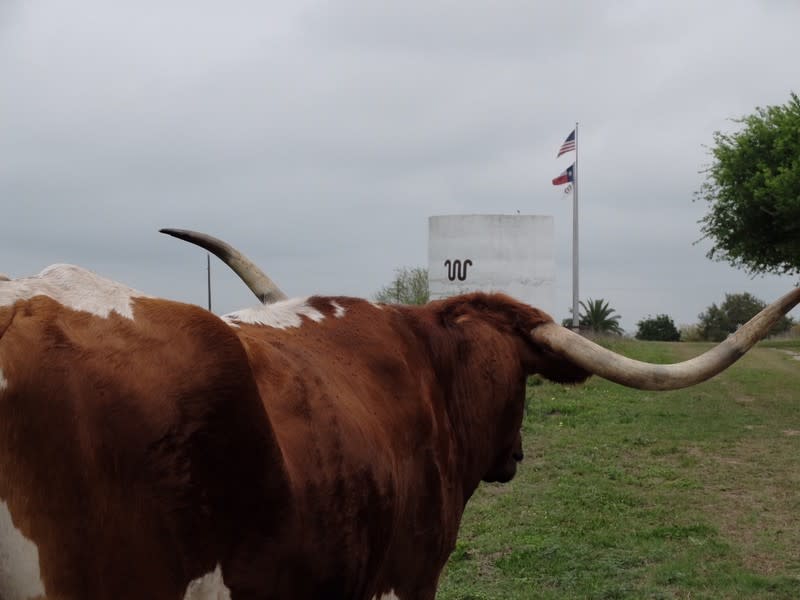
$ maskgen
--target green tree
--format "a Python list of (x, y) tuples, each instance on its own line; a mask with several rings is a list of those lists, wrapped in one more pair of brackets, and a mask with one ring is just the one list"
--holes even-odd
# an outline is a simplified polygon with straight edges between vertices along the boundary
[(386, 303), (409, 304), (424, 304), (428, 302), (429, 298), (428, 273), (427, 269), (420, 267), (403, 267), (395, 270), (395, 276), (391, 283), (380, 289), (374, 296), (376, 301)]
[(649, 317), (638, 322), (635, 337), (640, 340), (661, 341), (680, 341), (681, 335), (676, 327), (672, 318), (665, 314), (660, 314), (653, 317)]
[[(699, 333), (703, 340), (720, 341), (724, 339), (742, 325), (748, 321), (765, 307), (766, 303), (746, 292), (737, 294), (726, 294), (725, 299), (720, 306), (713, 304), (698, 316), (699, 321), (698, 326)], [(793, 320), (789, 317), (784, 316), (770, 331), (770, 335), (786, 332), (793, 324)]]
[[(609, 306), (609, 302), (603, 299), (594, 300), (590, 298), (586, 302), (580, 301), (579, 322), (579, 327), (583, 330), (588, 330), (595, 333), (608, 333), (620, 335), (624, 332), (619, 323), (620, 315), (615, 315), (615, 310)], [(568, 327), (572, 327), (572, 318), (562, 320), (562, 325)]]
[(711, 166), (705, 171), (706, 179), (695, 196), (708, 202), (710, 211), (700, 222), (704, 236), (714, 240), (708, 258), (727, 261), (752, 273), (768, 273), (787, 274), (800, 273), (800, 98), (793, 92), (787, 105), (758, 107), (754, 114), (733, 120), (744, 126), (739, 132), (728, 134), (715, 132)]

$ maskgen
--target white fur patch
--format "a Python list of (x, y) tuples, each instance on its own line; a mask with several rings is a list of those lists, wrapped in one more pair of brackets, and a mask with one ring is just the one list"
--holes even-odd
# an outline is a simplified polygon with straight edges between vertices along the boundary
[(245, 309), (225, 315), (221, 318), (233, 326), (243, 323), (261, 325), (282, 329), (297, 327), (302, 325), (304, 317), (316, 322), (320, 322), (325, 318), (323, 314), (308, 304), (308, 297), (285, 300), (266, 305), (260, 305), (256, 307)]
[(188, 586), (183, 600), (231, 600), (231, 594), (229, 588), (224, 584), (221, 565), (217, 563), (216, 570), (190, 582)]
[(0, 287), (0, 306), (10, 305), (19, 300), (24, 300), (40, 295), (48, 296), (65, 306), (74, 310), (88, 312), (100, 317), (107, 318), (112, 311), (133, 320), (132, 300), (137, 297), (150, 297), (124, 285), (102, 277), (83, 268), (71, 265), (53, 265), (45, 269), (36, 276), (5, 282)]
[(395, 595), (394, 588), (388, 592), (383, 594), (380, 596), (373, 596), (372, 600), (400, 600), (399, 596)]
[(4, 600), (27, 600), (45, 595), (45, 591), (40, 572), (38, 547), (15, 528), (7, 504), (0, 499), (0, 597)]
[(346, 309), (335, 301), (329, 302), (334, 310), (334, 318), (343, 318), (346, 313)]

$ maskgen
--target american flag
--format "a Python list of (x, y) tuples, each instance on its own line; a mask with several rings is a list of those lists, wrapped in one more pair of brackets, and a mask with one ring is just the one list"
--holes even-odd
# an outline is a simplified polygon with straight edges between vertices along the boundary
[(573, 130), (568, 136), (558, 151), (557, 158), (566, 153), (575, 150), (575, 130)]

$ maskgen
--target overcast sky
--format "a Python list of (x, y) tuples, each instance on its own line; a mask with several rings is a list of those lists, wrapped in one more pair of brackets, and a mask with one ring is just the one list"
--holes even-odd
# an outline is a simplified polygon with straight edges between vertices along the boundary
[[(193, 228), (224, 238), (252, 257), (289, 295), (338, 294), (370, 296), (391, 279), (396, 266), (426, 266), (429, 215), (468, 213), (552, 214), (556, 226), (557, 320), (566, 316), (571, 300), (571, 197), (550, 184), (575, 155), (554, 156), (567, 133), (580, 121), (581, 297), (605, 298), (618, 310), (629, 333), (640, 318), (667, 312), (678, 324), (695, 323), (699, 313), (726, 293), (748, 291), (769, 302), (790, 289), (797, 277), (750, 277), (726, 264), (708, 261), (698, 222), (708, 208), (692, 196), (700, 185), (714, 131), (736, 129), (730, 120), (762, 106), (785, 103), (800, 86), (800, 3), (793, 0), (481, 2), (476, 1), (182, 2), (167, 0), (141, 2), (1, 0), (0, 11), (0, 270), (14, 277), (34, 274), (56, 261), (79, 264), (151, 294), (205, 304), (205, 252), (156, 232), (161, 227)], [(214, 312), (226, 312), (254, 304), (249, 291), (214, 259)]]

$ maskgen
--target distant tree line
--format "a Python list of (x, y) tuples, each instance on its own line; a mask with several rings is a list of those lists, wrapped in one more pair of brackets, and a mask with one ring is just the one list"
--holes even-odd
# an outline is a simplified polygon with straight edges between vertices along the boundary
[[(712, 341), (721, 341), (745, 323), (768, 304), (746, 292), (738, 294), (726, 294), (725, 299), (719, 306), (713, 304), (698, 316), (698, 333), (702, 339)], [(770, 330), (770, 335), (777, 335), (788, 331), (794, 323), (792, 318), (785, 316)]]
[[(712, 304), (704, 311), (698, 315), (698, 324), (693, 328), (696, 339), (710, 341), (722, 341), (766, 307), (767, 303), (755, 297), (749, 292), (734, 294), (726, 294), (725, 299), (720, 305)], [(617, 322), (620, 316), (611, 316), (616, 311), (603, 299), (581, 304), (580, 326), (595, 333), (607, 333), (618, 334), (622, 333)], [(636, 339), (654, 341), (681, 341), (681, 335), (672, 318), (666, 314), (660, 314), (638, 321), (635, 335)], [(787, 332), (796, 324), (792, 318), (785, 316), (770, 330), (770, 335), (779, 335)], [(565, 319), (563, 323), (566, 327), (570, 323), (571, 319)]]

